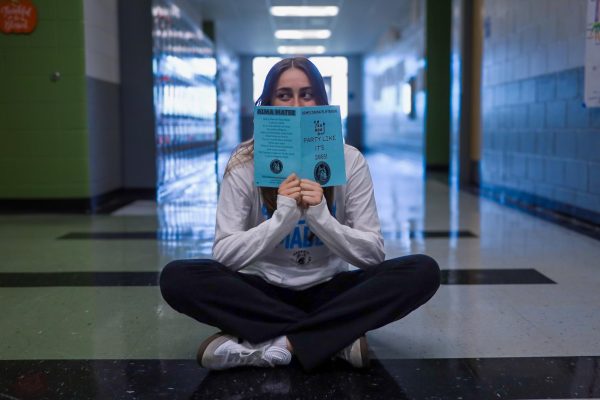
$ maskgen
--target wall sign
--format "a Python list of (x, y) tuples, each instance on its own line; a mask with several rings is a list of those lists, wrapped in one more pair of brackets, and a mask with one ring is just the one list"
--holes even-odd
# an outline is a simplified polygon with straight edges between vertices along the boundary
[(31, 0), (2, 0), (0, 3), (0, 31), (6, 34), (15, 33), (31, 33), (37, 27), (37, 9)]

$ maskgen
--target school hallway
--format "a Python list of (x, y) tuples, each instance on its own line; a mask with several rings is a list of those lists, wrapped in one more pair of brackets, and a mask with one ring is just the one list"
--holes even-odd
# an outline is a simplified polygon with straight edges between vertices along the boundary
[[(521, 399), (600, 399), (600, 0), (9, 0), (0, 5), (0, 400), (82, 399), (361, 399)], [(217, 203), (227, 162), (235, 147), (261, 133), (254, 115), (268, 72), (280, 59), (305, 55), (321, 74), (325, 93), (341, 129), (321, 120), (307, 131), (315, 138), (324, 133), (359, 149), (365, 156), (371, 173), (387, 259), (421, 253), (435, 258), (441, 269), (441, 287), (427, 303), (404, 318), (367, 333), (371, 367), (355, 370), (339, 359), (307, 373), (296, 360), (280, 368), (239, 368), (213, 373), (197, 364), (195, 355), (202, 341), (218, 331), (173, 310), (162, 298), (158, 282), (161, 269), (172, 260), (212, 258)], [(317, 167), (330, 153), (315, 145), (309, 168), (317, 181)], [(300, 228), (295, 228), (285, 246), (313, 246)], [(273, 172), (283, 166), (279, 156), (266, 162)]]

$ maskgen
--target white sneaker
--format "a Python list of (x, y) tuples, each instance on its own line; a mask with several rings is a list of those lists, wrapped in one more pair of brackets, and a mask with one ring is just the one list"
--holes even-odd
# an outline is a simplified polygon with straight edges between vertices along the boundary
[(208, 369), (215, 370), (220, 370), (243, 366), (272, 367), (278, 365), (285, 365), (290, 363), (291, 359), (291, 354), (287, 349), (272, 345), (272, 341), (268, 341), (260, 344), (253, 345), (246, 341), (239, 343), (235, 337), (221, 333), (217, 333), (204, 341), (201, 345), (197, 354), (197, 360), (200, 365)]
[(365, 335), (356, 340), (350, 345), (338, 352), (334, 357), (343, 359), (349, 363), (356, 368), (364, 368), (368, 366), (370, 361), (369, 357), (367, 340)]

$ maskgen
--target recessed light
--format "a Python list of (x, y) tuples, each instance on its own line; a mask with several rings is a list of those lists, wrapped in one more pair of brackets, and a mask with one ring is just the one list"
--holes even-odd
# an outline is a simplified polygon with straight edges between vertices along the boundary
[(339, 6), (272, 6), (270, 8), (270, 12), (273, 16), (284, 17), (329, 17), (336, 16), (339, 11)]
[(326, 29), (321, 30), (277, 30), (275, 33), (275, 37), (278, 39), (294, 39), (292, 40), (301, 39), (328, 39), (331, 35), (331, 31)]
[(326, 49), (324, 46), (278, 46), (277, 51), (281, 54), (323, 54)]

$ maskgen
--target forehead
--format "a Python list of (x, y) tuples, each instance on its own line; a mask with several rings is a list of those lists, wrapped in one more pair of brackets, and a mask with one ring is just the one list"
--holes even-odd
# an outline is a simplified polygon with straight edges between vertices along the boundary
[(310, 81), (308, 77), (302, 70), (296, 68), (292, 68), (285, 71), (281, 74), (277, 83), (277, 88), (284, 87), (307, 87), (311, 86)]

